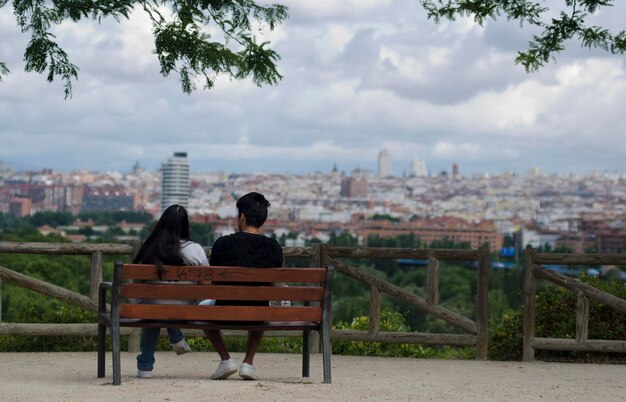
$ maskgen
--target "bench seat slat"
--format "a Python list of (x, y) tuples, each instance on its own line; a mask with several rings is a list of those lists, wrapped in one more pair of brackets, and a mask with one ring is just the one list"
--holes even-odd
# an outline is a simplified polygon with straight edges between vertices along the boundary
[[(163, 266), (164, 273), (161, 280), (207, 281), (240, 282), (283, 282), (288, 283), (292, 282), (305, 283), (324, 283), (326, 272), (324, 268), (252, 268), (228, 267), (183, 266)], [(157, 269), (153, 266), (134, 264), (125, 264), (122, 269), (123, 279), (142, 280), (159, 280)]]
[(281, 287), (275, 286), (241, 286), (219, 285), (187, 285), (183, 286), (175, 284), (138, 284), (123, 284), (121, 291), (121, 296), (126, 298), (159, 299), (199, 300), (204, 299), (229, 300), (279, 300), (302, 301), (322, 301), (324, 289), (322, 287), (300, 286)]
[(168, 328), (203, 329), (238, 330), (318, 330), (320, 326), (319, 322), (305, 321), (281, 322), (265, 322), (261, 324), (241, 324), (224, 322), (224, 321), (216, 323), (209, 321), (179, 321), (175, 322), (167, 321), (149, 321), (133, 319), (120, 319), (120, 326), (124, 327), (157, 328)]
[(121, 304), (120, 309), (120, 318), (135, 318), (147, 320), (170, 320), (231, 321), (320, 321), (322, 317), (322, 308), (318, 306), (293, 307), (237, 306), (211, 306), (175, 305), (133, 304)]

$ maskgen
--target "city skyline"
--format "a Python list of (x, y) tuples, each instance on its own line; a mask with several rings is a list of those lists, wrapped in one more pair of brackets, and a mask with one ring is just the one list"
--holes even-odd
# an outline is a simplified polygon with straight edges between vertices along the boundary
[[(563, 175), (615, 174), (626, 177), (626, 171), (611, 170), (565, 171), (546, 171), (537, 166), (529, 166), (524, 169), (514, 170), (473, 171), (469, 172), (456, 162), (451, 162), (446, 166), (442, 165), (441, 169), (432, 170), (426, 161), (415, 158), (399, 166), (392, 156), (393, 166), (393, 174), (388, 178), (431, 177), (442, 175), (453, 175), (455, 164), (459, 170), (458, 177), (469, 176), (494, 175), (494, 176), (511, 174), (520, 175), (530, 174)], [(341, 174), (349, 177), (354, 175), (358, 176), (365, 172), (378, 177), (378, 158), (370, 164), (357, 164), (347, 169), (340, 168), (339, 164), (334, 162), (327, 166), (315, 167), (311, 170), (302, 170), (294, 171), (279, 169), (275, 171), (259, 169), (249, 170), (243, 168), (234, 170), (220, 169), (203, 170), (195, 168), (193, 160), (189, 158), (189, 174), (203, 174), (220, 173), (250, 175), (258, 174), (277, 175), (287, 174), (302, 175), (322, 173), (330, 173), (335, 170)], [(73, 172), (116, 173), (128, 173), (138, 168), (153, 172), (161, 172), (165, 161), (172, 155), (166, 157), (161, 162), (154, 166), (145, 166), (139, 160), (129, 161), (128, 165), (118, 169), (103, 170), (80, 168), (66, 170), (40, 166), (27, 166), (19, 163), (14, 165), (9, 161), (0, 159), (0, 170), (10, 170), (16, 172), (35, 172), (51, 171), (65, 174)]]
[[(450, 171), (452, 163), (459, 163), (461, 174), (512, 172), (522, 173), (534, 167), (549, 173), (606, 171), (624, 173), (626, 118), (620, 107), (626, 102), (626, 58), (597, 50), (580, 49), (575, 42), (537, 73), (528, 74), (513, 62), (517, 51), (525, 50), (533, 32), (513, 22), (489, 20), (482, 28), (468, 18), (436, 25), (416, 3), (408, 0), (300, 2), (288, 0), (281, 2), (290, 7), (290, 18), (273, 32), (264, 35), (281, 56), (279, 68), (285, 78), (276, 85), (259, 88), (249, 81), (231, 81), (218, 77), (215, 89), (183, 95), (176, 77), (162, 78), (154, 55), (149, 22), (136, 11), (130, 21), (94, 23), (89, 21), (64, 25), (53, 31), (80, 71), (73, 98), (64, 102), (61, 82), (47, 83), (44, 76), (23, 72), (22, 54), (28, 38), (19, 31), (9, 8), (0, 10), (0, 60), (6, 61), (12, 72), (0, 84), (0, 158), (18, 169), (124, 171), (137, 161), (148, 169), (156, 169), (173, 151), (187, 150), (194, 171), (301, 173), (330, 170), (335, 163), (345, 173), (357, 168), (375, 171), (378, 152), (385, 147), (393, 155), (393, 175), (408, 173), (412, 159), (424, 160), (430, 172)], [(589, 17), (589, 22), (619, 31), (626, 4), (620, 2)]]
[[(617, 253), (626, 248), (626, 175), (602, 174), (588, 175), (544, 175), (535, 168), (523, 175), (448, 175), (401, 177), (381, 177), (374, 172), (355, 171), (353, 176), (344, 176), (334, 168), (331, 172), (301, 176), (284, 174), (270, 175), (262, 174), (198, 173), (190, 177), (188, 212), (195, 223), (210, 224), (216, 233), (232, 233), (237, 213), (234, 200), (251, 190), (267, 194), (273, 205), (267, 228), (277, 237), (291, 236), (294, 245), (303, 245), (310, 239), (328, 241), (332, 233), (346, 232), (365, 242), (370, 236), (389, 237), (414, 234), (429, 244), (436, 241), (470, 242), (474, 249), (487, 240), (493, 251), (513, 241), (521, 247), (527, 244), (555, 249), (564, 247), (573, 251), (600, 250)], [(51, 170), (35, 172), (12, 172), (0, 169), (0, 212), (19, 217), (35, 216), (42, 211), (68, 212), (72, 214), (109, 211), (116, 212), (143, 211), (157, 217), (163, 209), (165, 175), (158, 171), (149, 172), (136, 165), (131, 172), (73, 172), (65, 175)], [(72, 237), (80, 227), (91, 224), (78, 220), (71, 228), (38, 228), (43, 233), (64, 233)], [(115, 235), (127, 239), (132, 228), (122, 222)], [(177, 152), (173, 159), (185, 159), (182, 152)], [(71, 239), (85, 241), (84, 236)], [(182, 160), (185, 173), (187, 164)]]

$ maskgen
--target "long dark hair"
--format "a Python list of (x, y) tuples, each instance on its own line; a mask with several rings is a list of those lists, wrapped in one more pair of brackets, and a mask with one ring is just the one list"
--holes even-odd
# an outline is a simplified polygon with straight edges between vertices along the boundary
[(185, 261), (180, 249), (180, 240), (190, 240), (189, 223), (188, 214), (184, 207), (175, 204), (170, 206), (165, 210), (156, 224), (140, 248), (132, 263), (139, 264), (156, 264), (159, 269), (159, 276), (161, 279), (163, 271), (162, 265), (185, 265)]

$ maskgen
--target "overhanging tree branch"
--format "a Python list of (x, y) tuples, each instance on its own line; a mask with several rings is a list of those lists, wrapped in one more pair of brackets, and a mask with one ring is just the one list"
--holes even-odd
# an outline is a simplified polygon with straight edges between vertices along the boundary
[[(123, 18), (128, 19), (135, 6), (147, 13), (152, 23), (155, 42), (154, 52), (161, 65), (161, 72), (165, 77), (175, 70), (179, 75), (183, 92), (189, 93), (196, 89), (196, 80), (204, 80), (203, 88), (213, 88), (217, 75), (226, 75), (234, 79), (250, 77), (256, 85), (275, 84), (282, 78), (277, 69), (278, 54), (267, 46), (267, 42), (258, 45), (251, 35), (253, 24), (272, 30), (287, 17), (287, 7), (280, 5), (261, 6), (251, 0), (34, 0), (11, 0), (18, 25), (23, 33), (29, 33), (32, 37), (24, 52), (25, 70), (31, 72), (46, 73), (48, 82), (58, 78), (63, 81), (66, 99), (72, 95), (72, 82), (78, 78), (78, 67), (71, 62), (69, 56), (55, 40), (52, 28), (68, 20), (74, 22), (90, 18), (99, 23), (108, 16), (119, 22)], [(214, 40), (206, 33), (211, 24), (217, 25), (224, 33), (224, 41)], [(0, 79), (10, 71), (4, 62), (0, 62)], [(6, 6), (10, 0), (0, 0), (0, 7)], [(168, 8), (171, 15), (166, 15)]]
[(591, 48), (599, 48), (617, 54), (623, 54), (626, 50), (626, 33), (622, 31), (616, 34), (611, 34), (608, 29), (596, 26), (588, 26), (585, 21), (589, 14), (594, 13), (604, 7), (610, 7), (614, 5), (614, 0), (564, 0), (558, 18), (549, 18), (555, 12), (541, 2), (521, 0), (420, 0), (421, 5), (426, 9), (429, 18), (438, 23), (443, 19), (453, 20), (458, 16), (471, 17), (482, 26), (488, 18), (496, 19), (503, 15), (509, 20), (519, 21), (520, 25), (526, 24), (540, 28), (544, 31), (539, 35), (533, 35), (530, 41), (528, 50), (518, 52), (515, 62), (522, 65), (527, 72), (536, 71), (552, 59), (560, 52), (565, 49), (565, 44), (568, 40), (575, 39), (584, 47)]

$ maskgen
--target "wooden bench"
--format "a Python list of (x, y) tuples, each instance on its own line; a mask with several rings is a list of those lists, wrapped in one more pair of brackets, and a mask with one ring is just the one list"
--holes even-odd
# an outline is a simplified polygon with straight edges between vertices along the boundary
[[(107, 327), (112, 338), (113, 385), (119, 385), (121, 381), (120, 352), (120, 327), (158, 327), (208, 329), (223, 329), (281, 331), (303, 331), (302, 376), (309, 377), (310, 355), (310, 331), (318, 331), (321, 339), (323, 359), (323, 383), (331, 383), (330, 343), (333, 267), (321, 268), (273, 268), (269, 269), (207, 266), (165, 266), (162, 280), (173, 281), (183, 283), (163, 284), (144, 282), (159, 280), (156, 265), (125, 264), (118, 262), (114, 266), (113, 282), (101, 282), (99, 290), (98, 352), (98, 378), (105, 377), (105, 343)], [(263, 301), (290, 300), (292, 306), (200, 306), (194, 302), (203, 299), (230, 300), (259, 300)], [(171, 299), (191, 301), (195, 304), (140, 304), (137, 299)], [(257, 286), (244, 285), (240, 282), (262, 282)], [(219, 283), (210, 285), (196, 284), (202, 281), (211, 281)], [(283, 283), (288, 286), (272, 286), (272, 283)], [(110, 310), (107, 305), (107, 294), (110, 300)], [(245, 324), (238, 324), (237, 321), (249, 321)]]

